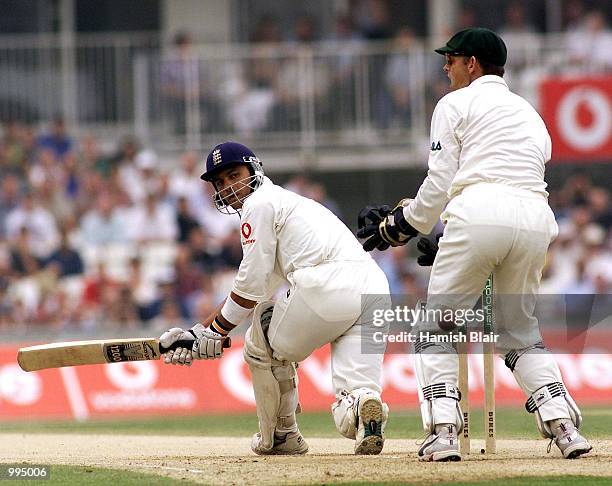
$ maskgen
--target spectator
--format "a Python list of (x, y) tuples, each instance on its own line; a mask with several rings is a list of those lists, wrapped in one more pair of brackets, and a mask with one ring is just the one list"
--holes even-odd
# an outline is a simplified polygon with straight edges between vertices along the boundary
[(612, 206), (610, 202), (610, 193), (606, 189), (599, 187), (593, 187), (588, 194), (589, 201), (593, 216), (593, 220), (605, 230), (609, 232), (612, 227)]
[(262, 16), (255, 26), (250, 42), (255, 43), (277, 43), (282, 41), (282, 38), (278, 21), (274, 16), (267, 14)]
[(519, 1), (513, 1), (506, 6), (505, 13), (505, 22), (499, 32), (500, 36), (506, 41), (508, 36), (514, 36), (526, 34), (532, 34), (536, 32), (535, 28), (526, 18), (523, 2)]
[(164, 203), (160, 203), (156, 194), (152, 192), (147, 195), (144, 203), (137, 205), (129, 211), (127, 225), (129, 239), (136, 242), (141, 243), (152, 241), (175, 241), (178, 234), (176, 216), (172, 207)]
[(198, 222), (193, 218), (189, 209), (188, 202), (185, 197), (179, 197), (178, 201), (177, 210), (178, 241), (181, 243), (185, 243), (188, 239), (189, 235), (193, 229), (199, 228)]
[(191, 264), (193, 265), (203, 272), (210, 274), (216, 270), (220, 264), (220, 260), (218, 256), (210, 252), (208, 248), (206, 236), (202, 228), (196, 227), (191, 230), (189, 234), (186, 248), (188, 249)]
[(63, 168), (60, 164), (56, 154), (51, 148), (42, 148), (38, 154), (38, 159), (31, 167), (28, 174), (28, 181), (32, 187), (37, 188), (47, 181), (51, 183), (53, 187), (59, 189), (64, 182), (65, 176)]
[(83, 274), (84, 269), (83, 262), (79, 253), (70, 246), (68, 239), (68, 235), (65, 229), (62, 229), (61, 234), (60, 246), (56, 251), (51, 254), (46, 263), (46, 267), (55, 267), (56, 274), (59, 278), (69, 276), (79, 275)]
[(301, 14), (295, 20), (293, 32), (292, 41), (299, 44), (307, 44), (316, 41), (318, 37), (317, 30), (317, 24), (315, 18), (308, 14)]
[(133, 164), (129, 163), (123, 164), (120, 169), (120, 181), (122, 189), (129, 195), (132, 204), (137, 204), (143, 202), (147, 194), (153, 192), (157, 192), (160, 187), (160, 182), (156, 171), (158, 164), (157, 154), (151, 150), (142, 150), (136, 154)]
[(506, 71), (519, 74), (527, 67), (529, 47), (537, 44), (537, 38), (535, 37), (536, 29), (527, 19), (522, 1), (514, 1), (507, 5), (505, 12), (505, 23), (502, 27), (499, 33), (506, 44), (508, 51), (512, 53), (505, 66)]
[(201, 291), (201, 283), (204, 272), (203, 268), (206, 267), (210, 269), (213, 266), (206, 266), (194, 265), (194, 260), (189, 246), (180, 246), (178, 250), (174, 265), (175, 283), (175, 296), (180, 305), (181, 311), (181, 315), (186, 318), (190, 316), (190, 299), (197, 293)]
[(564, 18), (564, 30), (567, 34), (581, 29), (585, 14), (585, 8), (582, 0), (567, 0), (564, 4), (563, 16)]
[(104, 262), (98, 262), (96, 271), (85, 276), (83, 286), (81, 306), (83, 310), (83, 322), (86, 328), (94, 328), (100, 324), (104, 319), (111, 319), (105, 315), (112, 303), (112, 299), (118, 298), (119, 292), (120, 284), (109, 276)]
[(136, 329), (140, 320), (138, 308), (133, 299), (131, 287), (124, 285), (117, 288), (107, 288), (103, 298), (103, 303), (101, 315), (106, 317), (105, 322), (113, 323), (120, 326), (125, 329)]
[(199, 177), (200, 174), (198, 165), (199, 159), (198, 154), (194, 151), (188, 151), (181, 155), (179, 168), (171, 172), (170, 177), (170, 192), (175, 199), (183, 197), (189, 199), (197, 196), (201, 189), (202, 183)]
[(79, 165), (89, 171), (95, 171), (101, 174), (105, 179), (110, 176), (114, 165), (112, 158), (102, 156), (99, 151), (97, 138), (92, 135), (86, 135), (80, 139), (80, 149), (78, 155), (79, 161)]
[[(269, 126), (271, 111), (276, 102), (276, 95), (273, 89), (277, 73), (278, 65), (277, 60), (270, 61), (271, 60), (258, 58), (255, 62), (249, 64), (250, 69), (248, 78), (235, 80), (228, 113), (229, 119), (234, 130), (243, 135), (253, 134)], [(257, 47), (259, 52), (267, 48)]]
[(128, 285), (131, 290), (132, 299), (138, 310), (138, 315), (141, 320), (146, 321), (154, 317), (159, 310), (159, 290), (156, 282), (149, 273), (142, 268), (142, 264), (139, 258), (132, 258), (130, 261), (130, 274), (128, 280)]
[(35, 188), (35, 196), (40, 203), (40, 205), (49, 211), (53, 217), (55, 221), (63, 221), (72, 216), (77, 209), (75, 205), (67, 196), (65, 192), (61, 190), (61, 188), (54, 184), (52, 180), (46, 179), (40, 185)]
[(24, 169), (24, 163), (26, 160), (26, 153), (23, 141), (24, 128), (21, 124), (14, 120), (9, 120), (5, 125), (4, 136), (2, 142), (2, 155), (0, 158), (0, 168), (12, 174), (22, 174)]
[(41, 262), (31, 251), (31, 235), (27, 227), (21, 227), (19, 231), (18, 235), (10, 246), (10, 271), (12, 276), (17, 277), (26, 277), (31, 276), (40, 270)]
[(171, 327), (180, 325), (183, 320), (183, 316), (180, 307), (174, 299), (162, 299), (159, 305), (159, 314), (152, 318), (149, 326), (154, 329), (165, 329)]
[(390, 23), (390, 17), (388, 3), (384, 0), (361, 0), (358, 4), (356, 9), (357, 15), (357, 24), (362, 33), (364, 38), (368, 40), (386, 40), (392, 38), (392, 29)]
[(589, 194), (592, 188), (592, 183), (589, 175), (584, 169), (576, 172), (571, 176), (569, 177), (562, 188), (559, 193), (560, 199), (560, 203), (562, 207), (567, 207), (586, 204), (588, 202)]
[(456, 20), (456, 24), (455, 28), (449, 30), (448, 34), (461, 30), (479, 25), (481, 25), (477, 17), (476, 10), (471, 6), (467, 5), (463, 5), (460, 9)]
[(72, 199), (77, 199), (82, 188), (81, 185), (81, 173), (83, 169), (79, 164), (78, 158), (76, 152), (69, 152), (63, 156), (62, 162), (64, 173), (63, 183), (61, 187), (63, 193)]
[(172, 120), (175, 133), (180, 135), (201, 126), (206, 130), (214, 128), (218, 130), (223, 127), (222, 116), (216, 94), (212, 91), (211, 80), (211, 73), (206, 69), (204, 64), (192, 50), (192, 39), (190, 34), (186, 32), (178, 32), (174, 39), (174, 49), (162, 62), (160, 73), (160, 89), (163, 96), (164, 110)]
[(328, 39), (336, 52), (332, 59), (331, 85), (330, 90), (332, 94), (331, 99), (334, 104), (333, 109), (330, 114), (333, 128), (352, 127), (356, 121), (355, 104), (355, 89), (356, 71), (360, 55), (364, 47), (363, 36), (356, 31), (349, 16), (338, 16), (335, 20), (335, 27)]
[(54, 154), (57, 159), (61, 158), (73, 148), (73, 140), (68, 136), (63, 118), (57, 115), (52, 122), (50, 132), (41, 136), (38, 140), (38, 146), (42, 149), (50, 149)]
[(219, 260), (224, 267), (238, 270), (243, 255), (242, 250), (241, 237), (238, 229), (235, 229), (233, 234), (228, 235), (224, 242), (219, 256)]
[(119, 243), (127, 241), (127, 235), (126, 220), (123, 212), (117, 209), (114, 204), (112, 196), (108, 194), (101, 194), (97, 199), (95, 208), (86, 213), (81, 220), (81, 235), (84, 243), (91, 245), (99, 246), (111, 243)]
[(20, 192), (20, 183), (18, 178), (12, 174), (5, 174), (0, 181), (0, 240), (7, 238), (6, 219), (10, 212), (17, 208), (19, 204)]
[(582, 26), (574, 31), (567, 34), (566, 41), (570, 64), (576, 68), (576, 72), (585, 73), (589, 73), (606, 72), (612, 69), (612, 33), (606, 25), (606, 19), (604, 13), (599, 10), (595, 10), (588, 13), (585, 17)]
[(420, 76), (418, 75), (420, 67), (418, 58), (412, 55), (411, 50), (416, 44), (416, 37), (411, 29), (404, 27), (399, 29), (393, 41), (393, 52), (389, 57), (386, 64), (384, 73), (385, 89), (380, 99), (379, 110), (379, 123), (384, 127), (390, 125), (397, 128), (408, 128), (411, 124), (411, 115), (414, 96), (412, 92), (417, 92)]
[(56, 249), (59, 242), (59, 236), (55, 220), (50, 212), (39, 204), (34, 195), (27, 193), (23, 197), (20, 205), (8, 214), (6, 220), (6, 228), (9, 239), (16, 238), (23, 227), (27, 228), (31, 237), (30, 248), (35, 256), (42, 259), (46, 258)]

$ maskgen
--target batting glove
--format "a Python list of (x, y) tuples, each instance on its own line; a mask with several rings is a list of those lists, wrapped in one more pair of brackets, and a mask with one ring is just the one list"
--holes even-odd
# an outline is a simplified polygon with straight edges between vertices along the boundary
[(222, 357), (223, 351), (224, 348), (229, 347), (230, 342), (230, 338), (214, 331), (208, 327), (205, 327), (201, 324), (197, 324), (190, 329), (196, 338), (192, 350), (193, 359), (217, 359)]
[[(176, 327), (164, 332), (160, 337), (160, 344), (163, 348), (170, 349), (164, 356), (164, 363), (169, 364), (174, 364), (190, 366), (192, 362), (192, 347), (196, 340), (195, 336), (189, 331), (184, 331), (183, 329)], [(172, 346), (178, 341), (183, 341), (192, 342), (191, 347), (178, 347)]]
[(209, 328), (199, 323), (187, 331), (180, 328), (173, 328), (163, 333), (160, 339), (160, 344), (165, 348), (172, 348), (174, 343), (178, 341), (184, 341), (192, 343), (190, 347), (177, 347), (165, 354), (164, 361), (167, 364), (175, 364), (189, 366), (192, 364), (193, 359), (214, 359), (222, 357), (223, 348), (229, 348), (231, 343), (230, 338), (217, 333)]

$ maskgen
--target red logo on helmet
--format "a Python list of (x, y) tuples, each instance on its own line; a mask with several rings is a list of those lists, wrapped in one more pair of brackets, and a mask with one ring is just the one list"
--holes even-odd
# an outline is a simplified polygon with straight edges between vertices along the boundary
[(252, 229), (250, 224), (248, 223), (243, 223), (241, 227), (242, 236), (247, 240), (248, 240), (252, 232)]

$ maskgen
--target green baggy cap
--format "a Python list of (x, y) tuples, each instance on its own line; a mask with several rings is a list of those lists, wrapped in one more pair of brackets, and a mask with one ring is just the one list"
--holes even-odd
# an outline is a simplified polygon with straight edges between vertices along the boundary
[(496, 66), (504, 66), (507, 58), (507, 49), (505, 43), (498, 34), (486, 28), (469, 28), (458, 32), (447, 42), (445, 46), (435, 50), (435, 52), (444, 55), (474, 56), (478, 59)]

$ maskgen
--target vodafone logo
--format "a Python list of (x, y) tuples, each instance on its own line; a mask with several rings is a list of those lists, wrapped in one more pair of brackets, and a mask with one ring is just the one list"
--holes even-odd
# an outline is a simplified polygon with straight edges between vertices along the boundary
[(122, 389), (139, 390), (149, 389), (155, 386), (158, 380), (159, 373), (158, 369), (153, 362), (147, 361), (136, 361), (132, 362), (124, 362), (105, 367), (105, 372), (107, 377), (112, 384), (118, 388)]
[(252, 228), (250, 224), (248, 223), (243, 223), (241, 227), (241, 232), (244, 239), (248, 240), (249, 238), (252, 233)]
[(243, 245), (247, 245), (255, 243), (256, 239), (250, 239), (250, 237), (252, 233), (252, 228), (250, 224), (245, 222), (246, 223), (243, 223), (241, 227), (241, 231), (243, 238)]
[(37, 373), (27, 373), (21, 370), (17, 364), (7, 364), (0, 367), (0, 404), (4, 401), (13, 405), (22, 406), (34, 405), (42, 396), (43, 386), (42, 380)]
[(558, 127), (560, 134), (568, 144), (581, 151), (590, 151), (597, 150), (609, 140), (612, 130), (612, 107), (606, 93), (594, 86), (578, 86), (567, 91), (560, 101), (557, 110)]

